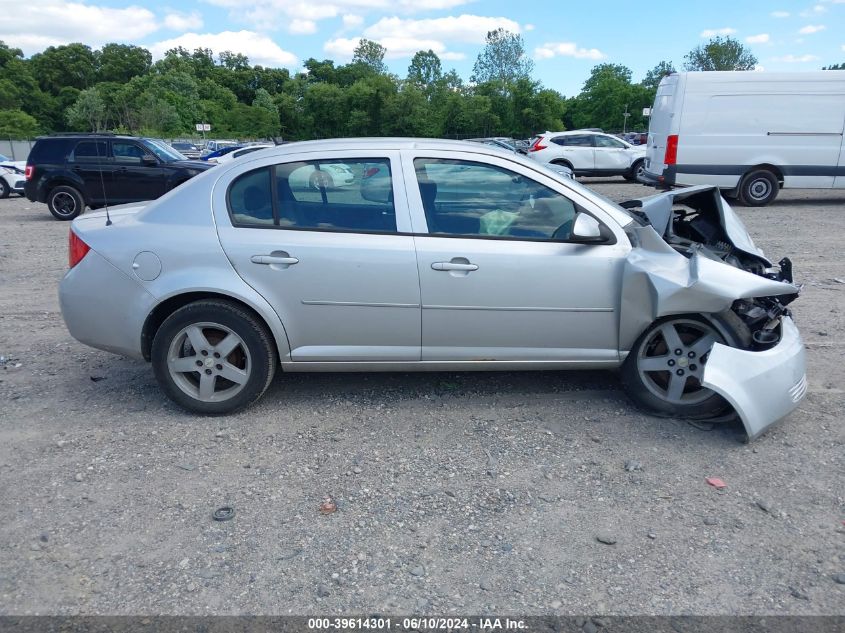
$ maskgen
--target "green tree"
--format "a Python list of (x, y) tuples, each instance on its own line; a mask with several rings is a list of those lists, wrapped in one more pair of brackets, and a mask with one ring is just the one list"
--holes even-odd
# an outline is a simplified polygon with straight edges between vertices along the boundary
[(716, 36), (703, 45), (699, 45), (688, 53), (685, 57), (684, 69), (688, 71), (739, 71), (754, 70), (758, 60), (753, 53), (737, 40), (729, 36), (725, 37)]
[(670, 74), (677, 72), (672, 62), (668, 61), (661, 61), (653, 68), (647, 72), (644, 78), (641, 82), (641, 85), (649, 89), (656, 91), (657, 88), (662, 78)]
[(631, 70), (622, 65), (605, 63), (594, 67), (581, 92), (571, 105), (571, 123), (575, 128), (590, 127), (600, 127), (607, 130), (621, 130), (625, 124), (624, 112), (627, 108), (630, 115), (627, 125), (630, 129), (645, 127), (642, 117), (642, 108), (650, 106), (653, 99), (648, 89), (641, 85), (631, 85)]
[(270, 120), (275, 121), (274, 125), (266, 127), (266, 133), (260, 136), (271, 137), (278, 135), (279, 131), (279, 111), (272, 97), (267, 90), (263, 88), (256, 89), (256, 95), (253, 101), (252, 106), (256, 108), (262, 109), (270, 115)]
[(8, 110), (0, 110), (0, 137), (20, 139), (29, 138), (35, 136), (41, 131), (37, 120), (28, 114), (18, 109), (12, 109)]
[(80, 92), (78, 97), (74, 104), (66, 110), (65, 115), (68, 123), (72, 129), (80, 131), (89, 131), (96, 132), (104, 129), (107, 116), (106, 105), (98, 89), (94, 87)]
[(838, 64), (833, 64), (822, 68), (822, 70), (845, 70), (845, 63), (842, 63)]
[(418, 51), (413, 57), (408, 69), (407, 76), (407, 81), (418, 87), (428, 91), (433, 90), (434, 86), (443, 78), (441, 59), (430, 49), (427, 51)]
[(219, 61), (222, 66), (229, 70), (235, 71), (238, 70), (244, 70), (249, 68), (249, 61), (248, 57), (240, 53), (234, 53), (230, 51), (223, 51), (218, 56)]
[(133, 77), (145, 74), (150, 70), (152, 63), (151, 53), (143, 47), (113, 43), (109, 43), (103, 46), (101, 50), (96, 53), (96, 57), (98, 65), (97, 79), (101, 82), (127, 82)]
[(362, 38), (356, 47), (353, 52), (352, 65), (362, 65), (367, 67), (376, 73), (386, 73), (387, 69), (384, 63), (384, 58), (386, 54), (386, 49), (379, 43), (368, 39)]
[(41, 53), (34, 54), (30, 60), (34, 76), (38, 79), (41, 89), (56, 95), (65, 87), (71, 87), (81, 90), (91, 87), (95, 83), (96, 77), (96, 58), (90, 47), (79, 43), (73, 43), (68, 45), (58, 46), (51, 46)]
[(485, 47), (478, 56), (473, 68), (472, 81), (478, 83), (492, 82), (500, 87), (502, 91), (506, 91), (509, 84), (519, 79), (529, 79), (533, 69), (533, 61), (526, 55), (524, 41), (521, 35), (500, 28), (487, 33)]

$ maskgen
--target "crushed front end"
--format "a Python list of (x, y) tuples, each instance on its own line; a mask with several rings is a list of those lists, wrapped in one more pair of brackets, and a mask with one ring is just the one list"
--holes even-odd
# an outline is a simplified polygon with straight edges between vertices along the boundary
[(672, 314), (691, 313), (718, 314), (730, 311), (740, 319), (746, 330), (742, 349), (715, 342), (707, 360), (702, 385), (718, 393), (732, 405), (741, 419), (750, 438), (754, 438), (794, 409), (806, 393), (804, 346), (787, 306), (798, 297), (801, 288), (793, 283), (792, 262), (784, 257), (776, 268), (756, 246), (739, 218), (721, 196), (717, 188), (702, 186), (676, 190), (622, 204), (638, 221), (626, 229), (634, 247), (628, 259), (623, 290), (620, 350), (644, 323)]

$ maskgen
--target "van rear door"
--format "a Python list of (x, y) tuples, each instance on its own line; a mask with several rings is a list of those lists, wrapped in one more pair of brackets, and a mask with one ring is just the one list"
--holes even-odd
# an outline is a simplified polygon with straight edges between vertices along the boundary
[(666, 166), (664, 160), (668, 135), (678, 133), (679, 119), (681, 109), (684, 83), (680, 74), (672, 74), (663, 78), (659, 85), (651, 112), (647, 142), (647, 149), (645, 166), (648, 174), (654, 177), (661, 177)]

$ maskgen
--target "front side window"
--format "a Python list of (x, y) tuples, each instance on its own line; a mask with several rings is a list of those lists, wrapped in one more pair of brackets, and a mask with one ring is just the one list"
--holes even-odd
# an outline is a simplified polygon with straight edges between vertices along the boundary
[(602, 147), (618, 149), (623, 149), (627, 146), (620, 141), (611, 137), (596, 135), (594, 138), (596, 147)]
[(108, 145), (106, 141), (85, 140), (78, 143), (70, 156), (70, 160), (74, 162), (95, 162), (105, 160), (108, 156)]
[(115, 162), (123, 164), (141, 164), (142, 160), (146, 153), (141, 147), (134, 143), (119, 141), (112, 142), (112, 150), (115, 158)]
[(390, 165), (389, 159), (358, 159), (301, 161), (280, 164), (247, 172), (236, 179), (229, 188), (228, 197), (229, 211), (234, 224), (240, 226), (276, 227), (286, 229), (379, 233), (393, 233), (397, 231)]
[(548, 187), (519, 174), (494, 165), (460, 160), (417, 158), (414, 162), (417, 179), (430, 234), (472, 237), (496, 237), (520, 239), (561, 240), (569, 239), (576, 212), (580, 210), (572, 201)]

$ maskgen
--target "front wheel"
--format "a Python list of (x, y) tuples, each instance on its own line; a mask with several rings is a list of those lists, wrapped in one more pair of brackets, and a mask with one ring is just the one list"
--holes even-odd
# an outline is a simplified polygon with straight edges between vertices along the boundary
[(78, 216), (84, 210), (85, 204), (81, 193), (73, 187), (61, 185), (53, 188), (49, 193), (47, 199), (48, 208), (53, 216), (59, 220), (65, 221), (72, 220)]
[(639, 160), (632, 165), (631, 170), (623, 175), (626, 180), (630, 182), (640, 182), (641, 177), (644, 175), (645, 169), (643, 160)]
[(738, 317), (731, 318), (721, 329), (699, 316), (674, 316), (656, 322), (641, 335), (632, 348), (622, 368), (622, 384), (629, 396), (641, 407), (659, 415), (683, 418), (697, 418), (718, 416), (730, 407), (722, 397), (702, 385), (704, 369), (714, 342), (737, 347), (742, 347), (745, 339), (741, 330), (745, 326)]
[(204, 300), (189, 304), (177, 310), (166, 319), (154, 337), (151, 357), (154, 373), (161, 388), (176, 404), (190, 411), (203, 414), (227, 414), (249, 406), (265, 392), (275, 374), (276, 356), (272, 338), (263, 323), (237, 303), (219, 300)]
[(2, 178), (0, 178), (0, 199), (4, 199), (9, 197), (10, 191), (11, 189), (7, 182)]

